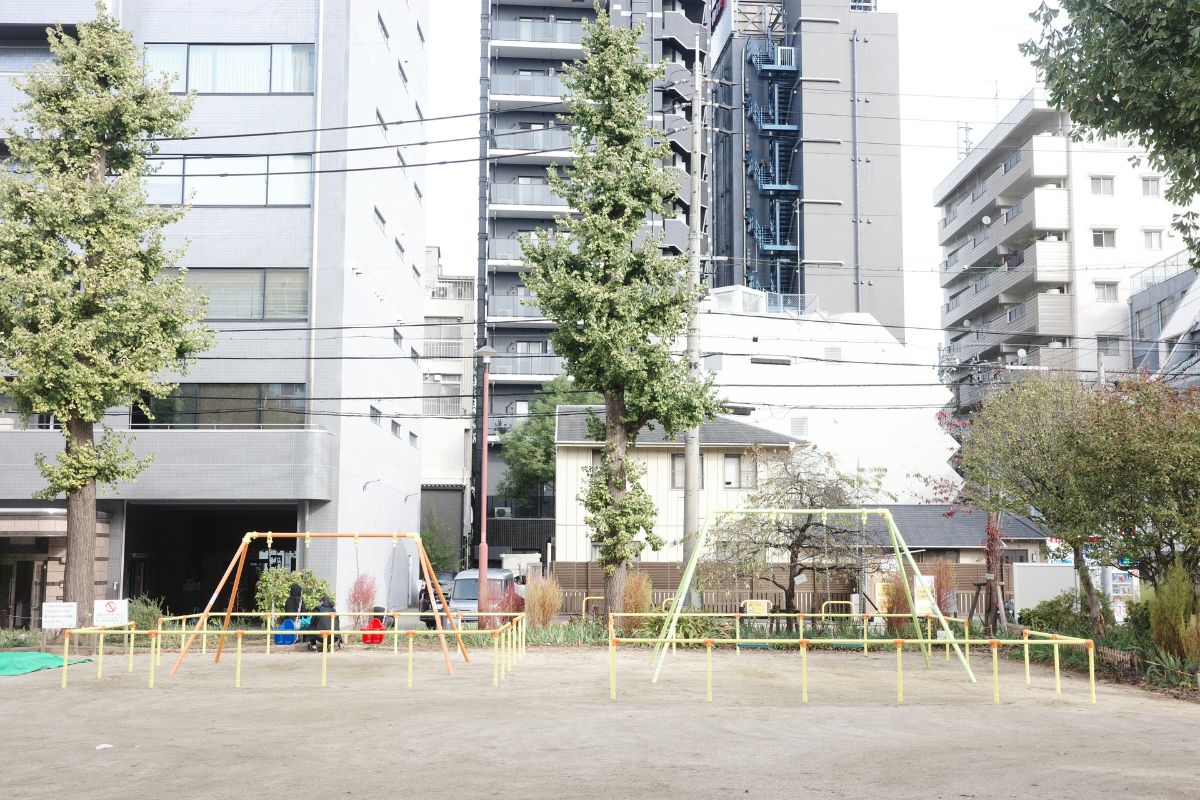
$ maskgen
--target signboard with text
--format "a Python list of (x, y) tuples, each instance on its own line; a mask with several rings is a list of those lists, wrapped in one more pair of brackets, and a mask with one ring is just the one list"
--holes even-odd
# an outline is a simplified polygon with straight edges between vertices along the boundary
[(125, 599), (94, 600), (93, 624), (98, 627), (117, 626), (128, 624), (129, 614), (129, 601)]
[(56, 630), (76, 628), (77, 624), (77, 604), (73, 602), (44, 602), (41, 608), (41, 625), (42, 629)]

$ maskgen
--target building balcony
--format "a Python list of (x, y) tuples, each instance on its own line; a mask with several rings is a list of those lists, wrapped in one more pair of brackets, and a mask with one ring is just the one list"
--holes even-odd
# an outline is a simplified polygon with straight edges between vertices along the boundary
[(425, 284), (426, 298), (436, 300), (457, 300), (470, 301), (474, 299), (475, 282), (473, 278), (446, 278), (442, 277)]
[(554, 194), (550, 186), (545, 184), (492, 183), (491, 188), (491, 205), (489, 211), (494, 216), (513, 218), (526, 218), (549, 219), (570, 211), (567, 201)]
[(495, 20), (492, 27), (491, 50), (493, 56), (538, 59), (551, 59), (574, 60), (582, 55), (583, 25), (574, 21)]
[(656, 34), (667, 40), (672, 41), (683, 51), (689, 54), (694, 52), (698, 34), (699, 38), (699, 47), (702, 54), (708, 51), (708, 31), (705, 25), (693, 22), (681, 11), (667, 11), (662, 14), (662, 29)]
[(429, 359), (436, 358), (457, 359), (467, 355), (464, 344), (465, 338), (459, 339), (431, 339), (427, 338), (422, 341), (422, 354), (424, 358)]
[(983, 216), (998, 217), (998, 208), (1006, 197), (1022, 197), (1047, 180), (1066, 178), (1066, 140), (1062, 137), (1043, 134), (1031, 138), (1020, 148), (1014, 151), (974, 189), (969, 200), (958, 205), (944, 217), (939, 227), (939, 244), (943, 246), (973, 227), (979, 225)]
[(983, 316), (991, 316), (988, 312), (1001, 304), (1018, 302), (1037, 290), (1041, 286), (1065, 284), (1069, 282), (1069, 245), (1065, 242), (1040, 241), (1005, 257), (1000, 266), (983, 274), (971, 273), (976, 279), (967, 284), (967, 288), (950, 299), (942, 308), (942, 327), (958, 327), (962, 321), (983, 312)]
[(492, 134), (490, 145), (490, 154), (504, 163), (537, 164), (546, 164), (575, 158), (570, 133), (566, 128), (559, 127), (536, 130), (498, 131)]
[(566, 93), (566, 89), (559, 76), (502, 74), (492, 76), (490, 83), (490, 104), (494, 110), (503, 110), (525, 106), (538, 105), (539, 111), (548, 112), (566, 110), (565, 103), (561, 102)]
[(941, 287), (946, 288), (963, 274), (964, 270), (997, 266), (1000, 262), (1000, 254), (1019, 249), (1019, 245), (1032, 239), (1038, 231), (1064, 231), (1069, 229), (1068, 190), (1054, 187), (1039, 187), (1014, 203), (989, 225), (970, 237), (943, 263), (940, 275)]
[(531, 294), (490, 294), (487, 304), (489, 323), (505, 319), (540, 321), (545, 319), (542, 311), (536, 303), (537, 297)]
[(489, 265), (498, 264), (519, 268), (523, 261), (523, 254), (520, 240), (515, 237), (495, 237), (488, 240), (488, 255)]
[(466, 398), (460, 397), (434, 396), (427, 396), (422, 399), (422, 414), (426, 417), (455, 417), (466, 416), (470, 414), (470, 407)]
[(492, 358), (490, 369), (491, 379), (496, 382), (514, 382), (538, 384), (545, 383), (564, 372), (563, 358), (552, 354), (505, 353)]

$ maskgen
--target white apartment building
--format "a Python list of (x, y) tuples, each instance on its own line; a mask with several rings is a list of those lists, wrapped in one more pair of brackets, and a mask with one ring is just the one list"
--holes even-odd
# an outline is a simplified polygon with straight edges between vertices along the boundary
[(1120, 370), (1130, 368), (1128, 301), (1131, 276), (1177, 249), (1170, 226), (1175, 208), (1163, 198), (1165, 178), (1144, 164), (1131, 161), (1140, 151), (1125, 141), (1072, 142), (1069, 115), (1048, 105), (1040, 86), (1024, 97), (935, 189), (933, 202), (943, 210), (938, 235), (944, 254), (939, 281), (946, 294), (941, 319), (948, 338), (941, 360), (961, 411), (977, 406), (995, 380), (1007, 380), (1004, 364), (1051, 367), (1093, 379), (1099, 369)]

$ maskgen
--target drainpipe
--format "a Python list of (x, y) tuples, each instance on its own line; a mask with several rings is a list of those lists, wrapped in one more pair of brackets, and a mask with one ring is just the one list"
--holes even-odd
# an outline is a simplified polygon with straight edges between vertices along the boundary
[(854, 241), (853, 253), (855, 281), (855, 312), (862, 312), (861, 225), (860, 189), (860, 160), (858, 126), (859, 109), (858, 80), (858, 57), (859, 33), (856, 27), (851, 36), (851, 95), (852, 105), (851, 126), (853, 177), (852, 218)]

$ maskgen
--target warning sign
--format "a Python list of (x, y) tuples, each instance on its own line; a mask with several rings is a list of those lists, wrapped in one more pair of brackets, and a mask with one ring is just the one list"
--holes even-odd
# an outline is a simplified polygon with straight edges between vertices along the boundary
[(129, 616), (128, 599), (123, 599), (94, 600), (94, 607), (93, 624), (98, 627), (127, 625)]
[(45, 602), (41, 607), (42, 617), (41, 624), (42, 628), (51, 630), (70, 629), (77, 626), (77, 604), (73, 602)]

